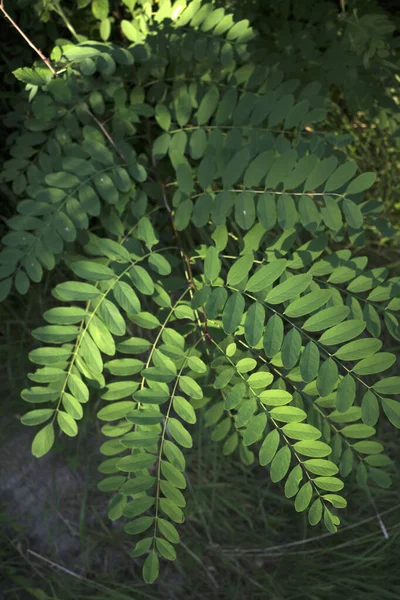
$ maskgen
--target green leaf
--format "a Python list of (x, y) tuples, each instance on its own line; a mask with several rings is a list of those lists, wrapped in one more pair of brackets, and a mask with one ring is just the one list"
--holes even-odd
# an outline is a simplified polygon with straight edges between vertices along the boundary
[(154, 583), (158, 577), (159, 573), (159, 560), (156, 552), (153, 550), (147, 557), (144, 562), (143, 567), (143, 572), (142, 572), (145, 583), (150, 584)]
[(302, 353), (300, 361), (300, 372), (302, 379), (306, 382), (310, 382), (316, 377), (318, 373), (320, 360), (320, 356), (318, 346), (314, 342), (310, 341), (305, 347)]
[(334, 494), (324, 494), (323, 498), (328, 501), (336, 508), (344, 508), (347, 506), (347, 502), (342, 496)]
[(316, 485), (321, 489), (328, 491), (334, 492), (339, 491), (344, 488), (344, 483), (339, 479), (335, 477), (318, 477), (313, 480)]
[(394, 364), (396, 360), (396, 355), (389, 353), (381, 352), (369, 357), (365, 358), (357, 363), (352, 369), (356, 374), (361, 375), (367, 375), (379, 373), (388, 369)]
[(284, 390), (276, 389), (270, 389), (272, 390), (267, 390), (263, 392), (259, 395), (259, 399), (261, 403), (267, 406), (282, 406), (286, 405), (292, 401), (293, 399), (292, 395), (288, 392)]
[(388, 378), (382, 379), (373, 385), (373, 389), (380, 394), (394, 395), (399, 393), (400, 385), (400, 376), (394, 376)]
[(144, 329), (150, 329), (148, 330), (157, 329), (161, 325), (157, 317), (151, 313), (147, 312), (142, 312), (138, 314), (130, 314), (130, 320), (134, 323), (140, 327)]
[(77, 323), (85, 319), (88, 314), (85, 310), (79, 307), (71, 306), (66, 307), (58, 307), (50, 309), (44, 312), (43, 316), (46, 321), (53, 324), (64, 325), (68, 325)]
[(324, 460), (316, 458), (317, 459), (308, 459), (303, 463), (307, 470), (314, 474), (325, 476), (331, 476), (337, 474), (339, 470), (337, 466), (332, 462), (328, 460)]
[(376, 174), (372, 172), (365, 172), (354, 179), (348, 186), (346, 190), (345, 195), (358, 194), (370, 188), (374, 183), (376, 179)]
[(287, 262), (286, 259), (279, 259), (269, 264), (261, 267), (251, 276), (246, 286), (246, 290), (253, 293), (261, 291), (273, 284), (283, 273), (285, 271)]
[(329, 418), (336, 423), (345, 423), (357, 421), (361, 418), (361, 408), (357, 406), (352, 406), (344, 412), (340, 412), (339, 410), (335, 410), (329, 414)]
[(166, 520), (159, 517), (158, 520), (158, 527), (161, 533), (166, 537), (168, 541), (175, 544), (179, 544), (179, 535), (174, 525)]
[(53, 382), (58, 381), (65, 376), (64, 370), (56, 367), (44, 367), (39, 369), (38, 369), (33, 373), (29, 373), (28, 376), (32, 381), (39, 383), (49, 383)]
[(308, 517), (309, 522), (311, 526), (315, 526), (316, 525), (320, 522), (322, 517), (323, 507), (321, 500), (319, 498), (314, 501), (309, 510)]
[(376, 397), (374, 393), (370, 390), (368, 390), (363, 397), (362, 402), (361, 408), (362, 412), (362, 419), (365, 424), (370, 426), (374, 426), (378, 420), (379, 416), (379, 405)]
[(91, 315), (91, 317), (88, 322), (88, 330), (92, 338), (96, 345), (101, 351), (107, 355), (114, 355), (116, 351), (115, 343), (113, 338), (105, 324), (95, 315)]
[(44, 387), (34, 386), (30, 388), (25, 389), (21, 392), (21, 396), (26, 402), (37, 403), (52, 401), (56, 400), (59, 394), (57, 390), (50, 387)]
[[(365, 358), (374, 354), (379, 351), (382, 346), (382, 342), (380, 340), (372, 338), (364, 338), (362, 339), (353, 341), (346, 344), (340, 348), (335, 352), (335, 356), (341, 360), (359, 360)], [(400, 384), (400, 377), (399, 382)]]
[(229, 188), (233, 185), (239, 180), (248, 164), (250, 156), (249, 147), (244, 147), (236, 153), (234, 155), (228, 162), (225, 167), (222, 174), (222, 183), (224, 188)]
[(73, 187), (79, 185), (79, 179), (75, 175), (65, 172), (59, 171), (61, 172), (51, 173), (46, 175), (45, 180), (46, 184), (52, 187), (64, 189), (68, 189)]
[(282, 283), (273, 288), (267, 295), (265, 301), (271, 304), (279, 304), (292, 299), (299, 295), (308, 287), (312, 280), (312, 276), (309, 274), (299, 274), (291, 277)]
[(178, 164), (176, 169), (177, 181), (180, 191), (188, 195), (192, 193), (194, 187), (194, 183), (193, 178), (192, 169), (186, 160)]
[(240, 324), (243, 315), (245, 304), (245, 300), (240, 292), (234, 292), (229, 298), (224, 308), (222, 316), (222, 322), (223, 328), (226, 334), (230, 334), (234, 333)]
[(138, 314), (141, 309), (140, 301), (131, 286), (125, 282), (121, 281), (117, 281), (113, 289), (114, 298), (123, 309), (127, 312), (133, 314)]
[(73, 419), (78, 420), (82, 418), (83, 414), (83, 410), (81, 405), (79, 401), (69, 393), (64, 392), (62, 399), (62, 403), (66, 411)]
[(125, 532), (131, 535), (136, 535), (145, 531), (154, 523), (154, 517), (145, 516), (137, 519), (126, 524), (124, 528)]
[(302, 343), (302, 339), (300, 333), (294, 328), (292, 328), (285, 337), (282, 346), (281, 351), (281, 355), (282, 363), (285, 369), (290, 369), (295, 366), (300, 355)]
[(119, 336), (124, 335), (126, 331), (126, 324), (120, 312), (113, 302), (103, 297), (101, 302), (97, 308), (98, 315), (107, 327), (111, 334)]
[(171, 266), (167, 259), (162, 255), (157, 253), (153, 253), (149, 258), (148, 261), (150, 268), (160, 275), (166, 276), (170, 274), (172, 270)]
[(134, 375), (142, 370), (145, 364), (142, 361), (135, 358), (117, 358), (119, 359), (109, 361), (105, 363), (104, 367), (109, 370), (112, 375), (118, 375), (122, 376)]
[(58, 410), (57, 415), (57, 420), (58, 424), (63, 432), (67, 435), (71, 437), (75, 437), (78, 432), (78, 428), (76, 422), (70, 415), (63, 411)]
[(237, 384), (231, 389), (227, 395), (225, 402), (225, 406), (226, 410), (229, 410), (237, 407), (240, 403), (246, 391), (246, 385), (242, 382)]
[(120, 443), (125, 447), (133, 449), (134, 448), (145, 448), (150, 447), (158, 443), (158, 437), (155, 433), (150, 431), (146, 431), (136, 430), (137, 431), (130, 432), (126, 434), (120, 439)]
[(275, 196), (271, 194), (264, 193), (259, 197), (257, 205), (257, 213), (258, 219), (263, 228), (264, 228), (268, 231), (274, 228), (276, 221), (276, 207)]
[(383, 452), (384, 448), (383, 448), (382, 444), (379, 443), (374, 441), (361, 441), (354, 444), (353, 443), (353, 448), (358, 452), (365, 454), (378, 454), (382, 452)]
[(38, 432), (35, 436), (32, 443), (32, 453), (36, 458), (40, 458), (50, 451), (54, 443), (54, 428), (52, 423), (49, 423)]
[(219, 373), (214, 382), (214, 386), (216, 390), (221, 390), (226, 387), (234, 375), (236, 370), (232, 367), (225, 367), (224, 370)]
[(193, 441), (191, 436), (181, 423), (181, 422), (174, 418), (169, 418), (168, 423), (168, 430), (173, 439), (180, 445), (186, 448), (191, 448), (193, 444)]
[(243, 438), (243, 442), (246, 447), (252, 444), (261, 439), (263, 433), (265, 429), (267, 422), (267, 417), (266, 413), (261, 413), (251, 417), (247, 425)]
[(246, 373), (252, 370), (257, 366), (257, 362), (255, 359), (251, 358), (242, 358), (244, 359), (240, 359), (236, 365), (236, 368), (239, 373)]
[(280, 437), (278, 429), (273, 429), (265, 438), (261, 446), (259, 453), (259, 459), (260, 465), (265, 466), (271, 462), (275, 455), (277, 451), (279, 445)]
[(150, 341), (141, 338), (135, 337), (131, 337), (117, 344), (117, 350), (124, 354), (140, 354), (147, 351), (151, 345)]
[(342, 187), (347, 181), (353, 177), (357, 169), (357, 165), (354, 161), (350, 161), (339, 166), (335, 171), (329, 178), (326, 183), (324, 189), (325, 192), (328, 192), (336, 190)]
[(150, 496), (143, 496), (139, 498), (136, 498), (130, 502), (127, 503), (123, 511), (123, 515), (127, 518), (132, 519), (145, 512), (154, 505), (155, 498), (151, 498)]
[(303, 195), (300, 199), (298, 208), (301, 222), (304, 228), (312, 232), (316, 231), (321, 222), (322, 218), (321, 214), (316, 205), (314, 201), (308, 196)]
[(200, 358), (192, 356), (188, 358), (188, 365), (190, 369), (197, 373), (204, 373), (208, 370), (206, 365)]
[(314, 457), (318, 458), (322, 458), (328, 456), (332, 451), (331, 447), (327, 444), (320, 441), (308, 440), (306, 441), (302, 441), (296, 442), (293, 446), (294, 450), (300, 454), (304, 456)]
[(370, 468), (368, 473), (372, 480), (380, 487), (386, 489), (392, 486), (392, 479), (390, 475), (380, 469), (372, 468)]
[(271, 480), (275, 483), (281, 481), (286, 475), (289, 469), (290, 464), (291, 460), (291, 452), (289, 447), (285, 445), (276, 453), (272, 461), (270, 470), (270, 474)]
[(282, 345), (284, 333), (284, 326), (283, 321), (280, 316), (275, 314), (268, 319), (263, 340), (263, 347), (266, 355), (271, 358), (277, 354), (280, 350)]
[(264, 371), (260, 371), (250, 375), (247, 381), (250, 387), (254, 390), (263, 389), (270, 385), (273, 381), (273, 376), (270, 372)]
[(12, 72), (16, 79), (26, 84), (34, 86), (41, 86), (45, 85), (49, 82), (52, 77), (50, 70), (46, 68), (31, 68), (24, 67), (16, 69)]
[(144, 469), (147, 469), (154, 465), (157, 460), (157, 457), (151, 454), (144, 452), (140, 452), (140, 453), (128, 455), (121, 458), (117, 461), (116, 465), (117, 469), (126, 472), (139, 472)]
[(319, 290), (314, 292), (311, 292), (300, 298), (291, 302), (283, 313), (289, 317), (294, 318), (302, 316), (313, 312), (326, 304), (333, 294), (330, 290)]
[(44, 348), (39, 348), (29, 353), (29, 358), (31, 362), (42, 365), (50, 365), (59, 363), (64, 361), (68, 359), (71, 354), (71, 350), (65, 348), (43, 347)]
[(208, 122), (213, 115), (217, 107), (219, 98), (219, 91), (216, 85), (212, 85), (208, 90), (201, 100), (199, 108), (196, 114), (198, 124), (202, 125)]
[(302, 469), (300, 465), (296, 465), (291, 471), (288, 476), (285, 484), (284, 491), (286, 498), (290, 498), (296, 495), (299, 489), (299, 485), (303, 477), (303, 473)]
[(179, 387), (183, 393), (187, 394), (187, 395), (195, 400), (201, 400), (203, 397), (203, 392), (201, 388), (197, 382), (192, 378), (188, 376), (181, 376), (179, 379)]
[(302, 423), (292, 423), (285, 424), (282, 428), (283, 433), (289, 437), (293, 439), (300, 440), (315, 440), (320, 438), (322, 434), (317, 428), (311, 425)]
[(159, 367), (150, 367), (142, 370), (142, 376), (148, 381), (153, 381), (163, 383), (169, 383), (176, 378), (176, 372), (165, 368)]
[(156, 541), (156, 545), (157, 549), (163, 557), (167, 559), (172, 561), (176, 560), (176, 554), (175, 550), (171, 544), (167, 541), (163, 539), (157, 537)]
[(349, 340), (359, 335), (366, 328), (366, 324), (363, 320), (352, 319), (331, 328), (324, 332), (320, 337), (319, 342), (325, 345), (337, 345)]
[(209, 299), (208, 299), (205, 307), (206, 313), (208, 318), (213, 319), (221, 312), (224, 307), (228, 294), (225, 288), (217, 288), (211, 292)]
[(348, 315), (350, 311), (349, 307), (345, 306), (337, 306), (325, 309), (307, 319), (302, 328), (307, 331), (322, 331), (339, 323), (345, 319)]
[(119, 489), (126, 479), (125, 476), (111, 476), (113, 477), (108, 477), (104, 479), (97, 484), (98, 489), (103, 492), (118, 491)]
[(249, 346), (254, 347), (258, 344), (261, 339), (263, 334), (265, 317), (265, 312), (264, 308), (260, 303), (256, 302), (251, 305), (246, 314), (244, 327), (244, 331), (245, 339)]
[(347, 425), (341, 429), (341, 434), (347, 437), (359, 439), (363, 439), (374, 435), (376, 431), (374, 427), (359, 423), (357, 424)]
[(355, 398), (356, 390), (356, 384), (354, 379), (351, 374), (347, 374), (341, 381), (338, 386), (336, 394), (335, 403), (336, 408), (339, 412), (344, 413), (349, 410), (353, 403)]
[(343, 224), (342, 221), (342, 215), (338, 205), (338, 200), (329, 196), (324, 196), (324, 202), (325, 206), (320, 209), (321, 215), (324, 222), (326, 226), (334, 232), (338, 232), (341, 228)]
[(127, 39), (132, 42), (138, 42), (140, 41), (140, 37), (139, 32), (136, 28), (130, 21), (126, 20), (121, 20), (121, 28), (122, 32)]
[(270, 410), (270, 417), (274, 419), (288, 423), (294, 422), (297, 423), (303, 421), (308, 415), (301, 409), (297, 407), (291, 406), (279, 406), (281, 407), (276, 407)]
[(28, 426), (35, 426), (43, 423), (49, 419), (53, 415), (54, 411), (53, 409), (37, 409), (27, 413), (21, 417), (21, 423)]
[(163, 104), (157, 104), (155, 108), (155, 118), (158, 124), (163, 130), (167, 131), (170, 129), (171, 121), (171, 117), (169, 109)]
[(144, 388), (134, 392), (134, 399), (138, 402), (145, 404), (154, 405), (161, 405), (169, 400), (169, 393), (161, 389), (150, 389)]
[(317, 390), (321, 397), (325, 397), (329, 395), (334, 389), (339, 379), (338, 368), (336, 362), (332, 358), (328, 358), (320, 367), (316, 384)]
[(296, 496), (295, 503), (295, 511), (300, 512), (306, 510), (310, 503), (312, 498), (313, 492), (312, 484), (308, 480), (301, 488)]
[(210, 246), (207, 251), (204, 263), (204, 270), (205, 276), (207, 281), (212, 284), (217, 278), (220, 272), (221, 268), (221, 263), (218, 251), (214, 246)]
[(97, 413), (97, 417), (101, 420), (106, 421), (113, 421), (118, 420), (123, 418), (134, 408), (135, 404), (131, 401), (120, 401), (122, 402), (117, 402), (103, 408)]
[(159, 503), (161, 511), (165, 513), (170, 519), (177, 523), (183, 523), (184, 517), (182, 510), (178, 507), (172, 501), (168, 499), (162, 498)]
[(337, 164), (337, 160), (334, 156), (330, 156), (330, 157), (319, 162), (313, 169), (307, 179), (304, 186), (304, 191), (307, 192), (314, 191), (328, 179), (335, 169)]
[(153, 295), (154, 291), (154, 285), (153, 281), (150, 276), (144, 268), (138, 265), (136, 265), (130, 269), (129, 274), (135, 287), (144, 295)]
[(356, 229), (360, 229), (363, 224), (363, 215), (358, 205), (357, 206), (354, 202), (347, 198), (344, 198), (343, 203), (343, 210), (346, 221), (351, 228)]
[(237, 260), (230, 268), (227, 274), (227, 284), (231, 286), (235, 286), (241, 282), (248, 274), (253, 264), (254, 260), (253, 253), (248, 253), (250, 254), (246, 254)]
[[(134, 549), (131, 552), (131, 556), (136, 557), (142, 556), (143, 555), (148, 552), (153, 541), (153, 537), (147, 537), (137, 542)], [(126, 502), (126, 497), (125, 500)]]
[(67, 302), (74, 301), (88, 301), (96, 298), (102, 293), (99, 289), (90, 284), (82, 282), (66, 282), (57, 285), (54, 289), (54, 294), (57, 299)]
[(196, 421), (196, 415), (194, 409), (190, 403), (184, 398), (180, 396), (175, 396), (173, 400), (173, 407), (176, 413), (185, 421), (193, 425)]

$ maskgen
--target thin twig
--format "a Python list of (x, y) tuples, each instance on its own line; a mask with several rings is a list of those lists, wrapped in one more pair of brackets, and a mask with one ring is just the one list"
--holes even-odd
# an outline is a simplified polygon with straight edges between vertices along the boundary
[(96, 123), (108, 140), (112, 145), (120, 156), (125, 162), (128, 162), (124, 155), (123, 154), (117, 146), (110, 134), (107, 131), (104, 126), (89, 109), (86, 109), (86, 111), (89, 115)]
[(11, 24), (18, 32), (24, 39), (27, 43), (39, 56), (46, 65), (55, 77), (57, 77), (57, 73), (51, 64), (48, 58), (46, 58), (42, 51), (36, 46), (33, 43), (15, 22), (7, 12), (4, 7), (4, 0), (0, 0), (0, 11), (4, 14), (5, 18), (9, 20)]

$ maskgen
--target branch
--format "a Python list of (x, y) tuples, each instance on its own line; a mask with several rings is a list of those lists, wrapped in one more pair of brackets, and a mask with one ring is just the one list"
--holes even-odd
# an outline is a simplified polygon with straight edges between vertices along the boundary
[(0, 11), (4, 14), (5, 18), (9, 20), (11, 24), (18, 32), (24, 39), (31, 48), (36, 52), (52, 73), (57, 78), (57, 73), (52, 66), (48, 58), (47, 59), (40, 49), (33, 44), (33, 43), (27, 36), (20, 28), (6, 11), (4, 7), (4, 0), (0, 0)]
[(126, 163), (128, 162), (124, 155), (123, 154), (119, 149), (109, 133), (107, 131), (103, 124), (104, 123), (101, 123), (89, 109), (86, 109), (86, 111), (96, 123), (106, 137), (115, 149), (120, 156)]

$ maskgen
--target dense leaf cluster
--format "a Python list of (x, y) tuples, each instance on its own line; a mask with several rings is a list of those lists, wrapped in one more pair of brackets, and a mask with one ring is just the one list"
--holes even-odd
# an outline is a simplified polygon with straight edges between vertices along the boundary
[[(100, 490), (112, 494), (108, 511), (110, 519), (126, 518), (125, 531), (137, 539), (132, 556), (146, 555), (142, 575), (151, 584), (158, 576), (159, 556), (174, 561), (179, 535), (176, 525), (184, 522), (185, 450), (193, 445), (190, 429), (200, 410), (225, 456), (235, 454), (248, 467), (255, 461), (268, 468), (272, 482), (284, 482), (284, 492), (298, 512), (307, 511), (310, 525), (322, 522), (333, 533), (341, 521), (337, 510), (345, 508), (344, 481), (354, 470), (360, 487), (369, 481), (383, 487), (390, 486), (389, 461), (375, 428), (381, 415), (400, 428), (399, 376), (387, 375), (397, 358), (383, 346), (383, 339), (399, 341), (400, 280), (383, 268), (371, 268), (361, 252), (367, 232), (379, 230), (381, 204), (363, 197), (375, 180), (374, 173), (357, 173), (357, 165), (341, 152), (342, 137), (314, 130), (326, 117), (326, 99), (320, 83), (288, 78), (278, 66), (265, 63), (256, 34), (246, 20), (236, 21), (230, 13), (209, 3), (163, 2), (154, 19), (143, 10), (143, 28), (133, 34), (138, 22), (122, 21), (121, 28), (131, 45), (107, 44), (108, 2), (91, 3), (104, 41), (58, 42), (51, 56), (57, 77), (41, 65), (14, 72), (29, 92), (29, 107), (22, 127), (15, 130), (16, 115), (8, 114), (10, 157), (4, 164), (2, 178), (20, 198), (0, 253), (0, 296), (2, 301), (15, 289), (20, 295), (42, 280), (44, 270), (67, 269), (71, 276), (53, 289), (54, 307), (43, 313), (45, 324), (31, 332), (41, 344), (29, 356), (36, 369), (27, 376), (32, 383), (21, 394), (31, 408), (21, 422), (38, 428), (31, 451), (39, 458), (51, 450), (57, 430), (76, 437), (86, 402), (102, 399), (98, 413), (103, 435)], [(123, 2), (130, 11), (136, 3)]]

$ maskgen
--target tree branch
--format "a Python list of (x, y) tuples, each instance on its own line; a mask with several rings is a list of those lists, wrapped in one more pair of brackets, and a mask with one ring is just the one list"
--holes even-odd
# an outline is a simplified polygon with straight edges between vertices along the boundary
[(39, 48), (35, 46), (31, 40), (27, 36), (15, 22), (7, 12), (4, 7), (4, 0), (0, 0), (0, 10), (5, 17), (24, 39), (27, 43), (38, 55), (55, 77), (57, 77), (57, 73), (51, 64), (49, 59), (45, 57), (45, 56)]

